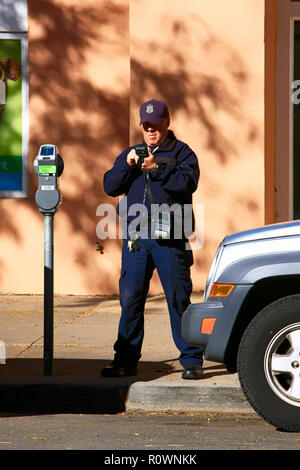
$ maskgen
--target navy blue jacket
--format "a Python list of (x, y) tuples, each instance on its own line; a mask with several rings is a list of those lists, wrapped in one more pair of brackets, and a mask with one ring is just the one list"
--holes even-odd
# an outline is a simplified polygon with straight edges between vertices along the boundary
[[(165, 203), (171, 206), (176, 203), (182, 206), (185, 204), (192, 204), (192, 194), (197, 188), (200, 173), (197, 156), (184, 142), (177, 140), (173, 132), (169, 130), (167, 137), (155, 152), (154, 156), (158, 164), (158, 169), (154, 172), (150, 172), (148, 180), (155, 204), (160, 204)], [(125, 194), (127, 197), (127, 206), (128, 208), (133, 204), (144, 202), (150, 214), (150, 202), (148, 194), (145, 191), (145, 186), (144, 173), (136, 167), (128, 165), (127, 160), (127, 156), (131, 149), (137, 146), (132, 146), (120, 154), (117, 158), (112, 168), (104, 174), (104, 189), (107, 195), (115, 197)], [(133, 217), (128, 217), (127, 222), (135, 218)]]

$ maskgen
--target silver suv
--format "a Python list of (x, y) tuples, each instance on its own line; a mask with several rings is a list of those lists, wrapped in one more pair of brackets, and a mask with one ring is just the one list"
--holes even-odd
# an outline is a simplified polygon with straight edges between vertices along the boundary
[(260, 416), (273, 425), (282, 430), (300, 432), (300, 220), (284, 223), (271, 225), (227, 236), (220, 244), (212, 264), (205, 289), (203, 303), (191, 304), (183, 315), (182, 326), (182, 336), (188, 344), (205, 347), (205, 359), (225, 363), (229, 372), (238, 372), (241, 387), (249, 403)]

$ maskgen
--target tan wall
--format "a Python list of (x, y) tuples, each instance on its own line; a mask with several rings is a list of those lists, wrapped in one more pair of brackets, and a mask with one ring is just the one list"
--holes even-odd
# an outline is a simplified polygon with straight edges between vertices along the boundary
[[(96, 211), (98, 204), (119, 202), (104, 195), (101, 183), (104, 172), (111, 167), (116, 156), (131, 143), (139, 141), (138, 108), (143, 100), (154, 97), (168, 101), (172, 115), (171, 127), (179, 138), (187, 142), (198, 154), (202, 177), (193, 202), (204, 205), (205, 216), (203, 249), (196, 251), (192, 274), (195, 291), (203, 288), (211, 261), (218, 243), (228, 233), (264, 224), (264, 2), (256, 0), (224, 0), (166, 0), (149, 2), (145, 0), (80, 1), (76, 0), (28, 0), (29, 20), (30, 152), (30, 199), (1, 200), (0, 287), (1, 292), (41, 293), (43, 288), (43, 219), (35, 205), (36, 178), (32, 173), (32, 162), (41, 143), (56, 143), (65, 161), (65, 170), (60, 180), (63, 202), (55, 218), (55, 291), (59, 293), (80, 294), (105, 294), (118, 292), (121, 240), (103, 240), (103, 255), (95, 251), (97, 217)], [(161, 287), (156, 275), (151, 285), (151, 293), (161, 292)]]

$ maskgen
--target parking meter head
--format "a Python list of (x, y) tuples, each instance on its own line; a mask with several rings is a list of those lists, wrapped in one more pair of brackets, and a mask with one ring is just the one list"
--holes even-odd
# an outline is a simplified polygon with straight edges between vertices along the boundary
[(55, 213), (60, 200), (60, 193), (57, 184), (57, 178), (62, 174), (64, 165), (61, 157), (57, 152), (56, 146), (52, 144), (41, 145), (38, 154), (34, 161), (34, 170), (38, 177), (38, 189), (36, 193), (35, 199), (41, 213)]

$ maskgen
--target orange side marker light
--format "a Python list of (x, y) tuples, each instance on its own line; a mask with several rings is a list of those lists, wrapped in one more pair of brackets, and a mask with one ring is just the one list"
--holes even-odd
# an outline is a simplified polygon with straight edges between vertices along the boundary
[(207, 334), (211, 334), (213, 330), (215, 324), (216, 318), (203, 318), (201, 325), (201, 333)]
[(212, 297), (225, 297), (229, 296), (235, 286), (234, 284), (228, 284), (214, 283), (211, 288), (209, 296)]

